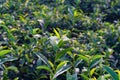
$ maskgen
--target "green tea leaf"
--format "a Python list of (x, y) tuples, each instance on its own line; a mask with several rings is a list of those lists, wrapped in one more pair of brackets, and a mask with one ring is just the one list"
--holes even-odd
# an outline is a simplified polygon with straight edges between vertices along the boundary
[(98, 64), (103, 60), (101, 59), (97, 59), (93, 60), (90, 64), (90, 68), (92, 68)]
[(54, 70), (54, 65), (50, 60), (49, 63), (53, 70)]
[(66, 77), (67, 80), (72, 80), (72, 75), (71, 74), (67, 72)]
[(116, 70), (114, 71), (118, 73), (119, 80), (120, 80), (120, 70)]
[(118, 76), (111, 68), (107, 66), (103, 66), (103, 67), (106, 71), (107, 72), (110, 74), (113, 79), (114, 80), (119, 80)]
[(19, 80), (19, 77), (15, 77), (17, 78), (14, 78), (14, 80)]
[(105, 76), (101, 76), (96, 80), (107, 80), (103, 77)]
[(12, 70), (16, 72), (17, 74), (19, 72), (18, 68), (14, 66), (7, 67), (8, 70)]
[(90, 75), (92, 76), (97, 68), (94, 68), (90, 70)]
[(57, 77), (63, 73), (67, 71), (71, 68), (71, 65), (65, 65), (63, 66), (57, 71), (55, 73), (52, 80), (53, 80)]
[(48, 66), (51, 67), (48, 60), (47, 59), (44, 55), (40, 53), (36, 53), (36, 54), (39, 58), (40, 59)]
[(11, 50), (1, 50), (0, 52), (0, 56), (5, 56), (3, 55), (7, 54), (11, 52)]
[(60, 37), (60, 35), (55, 28), (54, 30), (53, 28), (54, 32), (59, 39)]
[(91, 59), (92, 61), (96, 59), (98, 59), (104, 57), (103, 55), (94, 55)]
[(89, 80), (88, 76), (84, 74), (80, 74), (81, 78), (82, 76), (84, 80)]
[(70, 51), (68, 51), (67, 54), (72, 58), (74, 58), (74, 54)]
[(41, 69), (43, 69), (49, 71), (51, 70), (48, 66), (42, 65), (43, 66), (39, 66), (36, 68), (40, 70)]
[(81, 0), (75, 0), (75, 3), (78, 5), (79, 4)]
[(40, 29), (38, 28), (34, 28), (36, 29), (33, 29), (32, 33), (33, 31), (33, 34), (36, 34), (40, 32)]
[(77, 55), (80, 57), (77, 59), (82, 59), (88, 63), (89, 60), (88, 57), (87, 57), (83, 55)]
[(67, 52), (73, 50), (72, 48), (66, 48), (68, 49), (63, 50), (56, 54), (55, 60), (57, 60), (61, 58), (61, 56), (62, 56)]
[(8, 27), (4, 25), (0, 25), (1, 26), (2, 26), (7, 33), (9, 40), (13, 43), (15, 41), (14, 37)]
[(109, 74), (104, 74), (104, 78), (106, 79), (111, 77), (111, 75)]
[(65, 41), (61, 40), (60, 40), (58, 44), (59, 47), (62, 47), (64, 45)]
[(66, 64), (67, 64), (68, 61), (64, 61), (62, 62), (57, 66), (56, 71), (57, 71)]
[(75, 64), (75, 68), (76, 67), (84, 60), (76, 60)]
[(17, 60), (17, 58), (13, 57), (7, 57), (9, 58), (5, 58), (1, 59), (0, 64), (0, 65), (6, 62), (11, 61)]
[(67, 80), (78, 80), (77, 75), (76, 73), (72, 75), (71, 74), (67, 72), (66, 77)]

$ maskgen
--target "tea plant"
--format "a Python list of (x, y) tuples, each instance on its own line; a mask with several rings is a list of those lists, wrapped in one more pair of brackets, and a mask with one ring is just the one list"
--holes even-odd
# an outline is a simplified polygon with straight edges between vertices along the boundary
[(0, 79), (3, 80), (109, 80), (120, 80), (120, 56), (119, 52), (120, 44), (120, 29), (119, 12), (120, 14), (119, 5), (120, 0), (1, 0), (0, 3), (0, 61)]

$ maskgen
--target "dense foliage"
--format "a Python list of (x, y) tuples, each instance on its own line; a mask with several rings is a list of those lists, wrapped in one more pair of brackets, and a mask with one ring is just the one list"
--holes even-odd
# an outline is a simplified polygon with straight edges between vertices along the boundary
[(0, 0), (0, 78), (4, 80), (120, 80), (120, 19), (120, 0)]

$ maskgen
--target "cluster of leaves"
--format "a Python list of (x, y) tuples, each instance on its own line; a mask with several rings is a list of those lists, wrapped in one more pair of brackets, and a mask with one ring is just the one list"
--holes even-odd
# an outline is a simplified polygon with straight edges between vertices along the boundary
[(0, 78), (4, 80), (109, 80), (107, 79), (114, 80), (120, 80), (120, 40), (120, 11), (119, 6), (120, 0), (0, 0), (0, 58)]

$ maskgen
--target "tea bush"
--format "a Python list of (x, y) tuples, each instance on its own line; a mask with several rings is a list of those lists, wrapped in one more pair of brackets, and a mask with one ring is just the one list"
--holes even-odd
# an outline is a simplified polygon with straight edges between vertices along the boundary
[(1, 80), (109, 80), (120, 80), (120, 56), (119, 52), (120, 44), (120, 23), (119, 19), (120, 17), (119, 0), (1, 0), (0, 3), (0, 61), (0, 76)]

